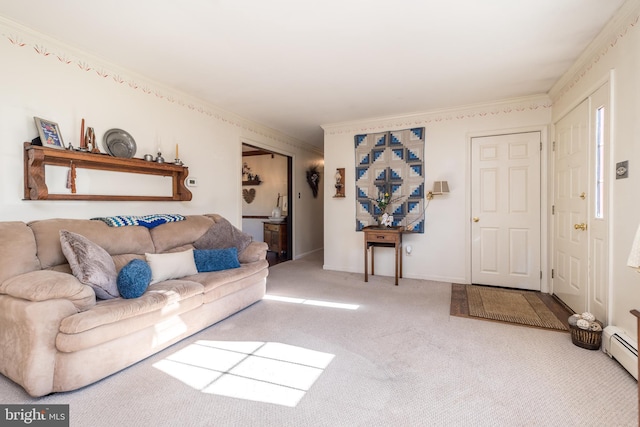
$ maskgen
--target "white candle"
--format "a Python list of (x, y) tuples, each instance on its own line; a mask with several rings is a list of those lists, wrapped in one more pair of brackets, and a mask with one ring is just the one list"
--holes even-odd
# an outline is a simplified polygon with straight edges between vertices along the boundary
[(175, 154), (176, 152), (175, 157), (177, 159), (179, 159), (179, 150), (178, 145), (176, 142), (175, 149)]

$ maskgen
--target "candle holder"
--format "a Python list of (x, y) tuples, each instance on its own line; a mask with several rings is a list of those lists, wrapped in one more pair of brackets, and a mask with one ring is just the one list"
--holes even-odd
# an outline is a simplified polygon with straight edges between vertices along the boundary
[(174, 161), (174, 164), (179, 165), (183, 165), (183, 162), (178, 158), (177, 157)]

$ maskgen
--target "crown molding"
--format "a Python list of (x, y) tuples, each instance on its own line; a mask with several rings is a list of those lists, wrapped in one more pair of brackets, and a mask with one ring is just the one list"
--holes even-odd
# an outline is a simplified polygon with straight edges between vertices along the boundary
[(539, 94), (530, 96), (501, 100), (485, 103), (472, 104), (448, 108), (437, 109), (401, 115), (372, 118), (361, 120), (343, 122), (321, 125), (327, 135), (335, 134), (361, 132), (381, 131), (393, 127), (403, 127), (408, 128), (469, 119), (479, 119), (504, 115), (551, 108), (552, 104), (547, 94)]
[(298, 149), (304, 150), (318, 154), (323, 154), (322, 150), (313, 145), (290, 136), (269, 127), (242, 117), (232, 112), (225, 110), (210, 103), (177, 90), (127, 69), (114, 64), (15, 22), (0, 16), (0, 37), (9, 41), (12, 46), (19, 49), (27, 49), (34, 54), (39, 56), (46, 60), (56, 61), (62, 66), (69, 66), (69, 72), (83, 71), (91, 74), (97, 79), (108, 80), (115, 85), (125, 87), (133, 91), (146, 94), (150, 97), (162, 102), (166, 102), (181, 108), (185, 108), (196, 114), (204, 115), (223, 123), (226, 123), (267, 139)]
[(639, 27), (640, 9), (640, 1), (636, 0), (627, 0), (620, 8), (612, 18), (581, 54), (573, 64), (558, 80), (547, 93), (554, 102), (560, 98), (566, 93), (592, 69), (594, 65), (602, 60), (610, 51), (616, 47), (619, 40), (627, 36), (629, 32), (635, 30)]

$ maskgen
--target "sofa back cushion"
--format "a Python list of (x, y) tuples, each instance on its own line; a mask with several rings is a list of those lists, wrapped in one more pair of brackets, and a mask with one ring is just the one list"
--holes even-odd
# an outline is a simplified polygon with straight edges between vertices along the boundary
[(45, 220), (34, 221), (28, 224), (33, 232), (37, 246), (37, 253), (42, 268), (45, 269), (68, 263), (61, 249), (59, 230), (63, 229), (83, 236), (105, 249), (110, 255), (133, 254), (143, 254), (147, 252), (154, 252), (154, 246), (147, 228), (140, 226), (110, 227), (102, 221), (77, 219), (49, 219)]
[(37, 252), (36, 241), (32, 232), (25, 222), (0, 222), (0, 283), (9, 278), (18, 275), (40, 269), (40, 264), (37, 257)]
[(199, 238), (214, 224), (214, 220), (208, 216), (196, 215), (186, 216), (186, 220), (163, 224), (150, 229), (150, 234), (155, 246), (155, 251), (146, 251), (158, 253), (169, 252), (176, 248), (191, 244)]

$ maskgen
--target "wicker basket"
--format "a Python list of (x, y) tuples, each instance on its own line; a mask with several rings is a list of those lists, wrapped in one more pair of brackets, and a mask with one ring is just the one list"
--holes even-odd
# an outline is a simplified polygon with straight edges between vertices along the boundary
[[(570, 325), (571, 336), (573, 344), (579, 347), (584, 348), (590, 350), (597, 350), (601, 347), (602, 334), (602, 330), (596, 331), (585, 330), (577, 327), (577, 326)], [(601, 322), (598, 322), (602, 326)]]

